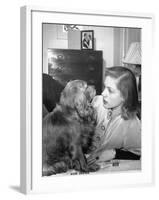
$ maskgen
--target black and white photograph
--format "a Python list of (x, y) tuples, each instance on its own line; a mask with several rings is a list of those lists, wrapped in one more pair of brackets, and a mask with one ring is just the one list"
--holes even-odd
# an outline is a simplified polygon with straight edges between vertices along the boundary
[[(150, 103), (153, 98), (151, 66), (152, 62), (153, 16), (146, 14), (136, 14), (97, 12), (68, 12), (44, 8), (30, 7), (21, 7), (21, 10), (21, 84), (21, 191), (24, 193), (77, 191), (122, 186), (136, 186), (153, 183), (153, 129), (154, 129), (152, 108), (154, 104)], [(82, 45), (86, 36), (85, 32), (90, 40), (88, 49), (84, 49)]]
[[(107, 173), (111, 174), (114, 172), (141, 171), (142, 144), (141, 137), (141, 106), (142, 102), (141, 95), (141, 83), (142, 76), (141, 71), (142, 65), (142, 61), (141, 37), (142, 29), (138, 28), (99, 26), (83, 25), (75, 24), (66, 29), (64, 24), (42, 23), (42, 88), (42, 176), (52, 176), (53, 178), (58, 175), (64, 176), (66, 175), (103, 174)], [(93, 51), (83, 51), (83, 49), (90, 49)], [(66, 37), (58, 37), (62, 35)]]
[(85, 31), (81, 31), (81, 49), (88, 49), (93, 50), (94, 46), (94, 31), (92, 30), (83, 30)]

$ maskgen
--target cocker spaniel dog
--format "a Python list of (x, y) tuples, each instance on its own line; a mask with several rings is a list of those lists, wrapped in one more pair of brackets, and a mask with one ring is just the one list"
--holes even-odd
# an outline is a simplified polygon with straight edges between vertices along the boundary
[(65, 172), (70, 169), (74, 169), (80, 172), (84, 172), (95, 171), (99, 169), (99, 166), (95, 165), (88, 165), (84, 154), (88, 154), (91, 149), (92, 140), (94, 133), (95, 120), (94, 119), (94, 111), (91, 105), (91, 101), (96, 94), (95, 90), (92, 86), (88, 86), (86, 82), (81, 80), (75, 80), (67, 83), (67, 84), (63, 91), (62, 91), (59, 103), (52, 112), (47, 115), (43, 120), (43, 156), (43, 171), (42, 175), (45, 176)]

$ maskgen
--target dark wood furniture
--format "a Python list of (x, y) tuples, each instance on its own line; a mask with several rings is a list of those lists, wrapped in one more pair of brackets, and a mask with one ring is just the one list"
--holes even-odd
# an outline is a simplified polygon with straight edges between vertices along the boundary
[(58, 81), (63, 85), (65, 86), (68, 81), (71, 80), (79, 79), (87, 81), (88, 84), (93, 85), (95, 86), (97, 93), (97, 94), (101, 94), (102, 91), (103, 63), (102, 51), (84, 50), (78, 50), (58, 49), (48, 49), (48, 71), (49, 75), (53, 77), (53, 79), (57, 80)]

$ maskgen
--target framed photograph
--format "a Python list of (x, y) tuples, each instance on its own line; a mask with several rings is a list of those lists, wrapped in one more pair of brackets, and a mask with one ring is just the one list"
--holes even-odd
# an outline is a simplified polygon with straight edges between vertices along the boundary
[[(76, 191), (98, 189), (105, 189), (109, 187), (133, 186), (151, 185), (154, 181), (154, 141), (153, 106), (152, 98), (153, 94), (153, 78), (150, 73), (154, 66), (152, 63), (153, 20), (153, 16), (149, 14), (123, 13), (112, 12), (69, 10), (58, 10), (49, 8), (24, 6), (21, 10), (21, 131), (21, 192), (26, 194), (33, 193), (48, 193), (71, 191)], [(117, 102), (122, 101), (119, 105), (123, 105), (124, 94), (117, 88), (113, 78), (106, 79), (105, 74), (115, 66), (120, 66), (120, 69), (128, 70), (136, 82), (133, 81), (136, 93), (131, 97), (137, 101), (135, 110), (133, 114), (133, 120), (126, 120), (121, 113), (121, 108), (116, 110), (112, 105), (113, 100), (109, 102), (105, 98), (101, 99), (102, 110), (97, 113), (99, 118), (99, 127), (97, 127), (97, 120), (94, 124), (94, 113), (92, 100), (97, 95), (101, 97), (102, 91), (106, 91), (113, 81), (115, 88), (121, 92), (123, 98), (118, 97)], [(90, 39), (88, 47), (91, 51), (84, 51), (85, 45), (83, 44), (86, 34)], [(67, 24), (77, 28), (68, 30), (64, 33), (62, 27)], [(102, 151), (94, 151), (93, 147), (111, 151), (103, 151), (105, 154), (91, 154)], [(101, 137), (93, 137), (97, 130), (103, 131)], [(96, 38), (96, 47), (94, 50), (94, 33)], [(65, 34), (65, 37), (57, 38), (57, 34), (61, 35)], [(108, 109), (108, 102), (112, 106)], [(104, 121), (101, 120), (104, 115)], [(93, 140), (98, 143), (92, 143)], [(135, 128), (131, 131), (132, 126)], [(71, 47), (69, 42), (71, 39)], [(119, 136), (118, 140), (115, 136)]]
[(92, 30), (84, 30), (86, 31), (81, 31), (81, 49), (85, 49), (92, 50), (94, 49), (94, 31)]

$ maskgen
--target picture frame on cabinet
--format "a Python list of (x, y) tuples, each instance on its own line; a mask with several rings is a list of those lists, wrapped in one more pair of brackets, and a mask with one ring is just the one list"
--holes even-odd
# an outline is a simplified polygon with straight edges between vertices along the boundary
[[(109, 187), (133, 186), (138, 187), (142, 185), (151, 185), (154, 181), (154, 144), (154, 128), (152, 112), (153, 108), (153, 89), (152, 91), (153, 78), (150, 72), (153, 69), (148, 66), (152, 66), (152, 43), (153, 36), (152, 32), (153, 26), (153, 15), (147, 14), (128, 13), (96, 11), (89, 11), (71, 10), (59, 9), (61, 10), (32, 6), (21, 7), (21, 87), (21, 152), (20, 191), (26, 194), (35, 193), (49, 193), (71, 191), (76, 191), (96, 189), (105, 189)], [(139, 28), (142, 32), (142, 116), (142, 154), (141, 163), (142, 169), (138, 171), (130, 171), (114, 173), (84, 174), (78, 176), (56, 175), (58, 176), (44, 177), (42, 175), (42, 77), (44, 60), (43, 59), (43, 39), (42, 25), (47, 23), (62, 24), (74, 24), (99, 27), (119, 27)], [(100, 44), (96, 47), (100, 50)], [(148, 89), (150, 93), (146, 93)], [(91, 32), (93, 37), (94, 32)]]
[(92, 30), (83, 30), (85, 31), (81, 31), (81, 49), (89, 50), (93, 50), (94, 48), (94, 31)]

